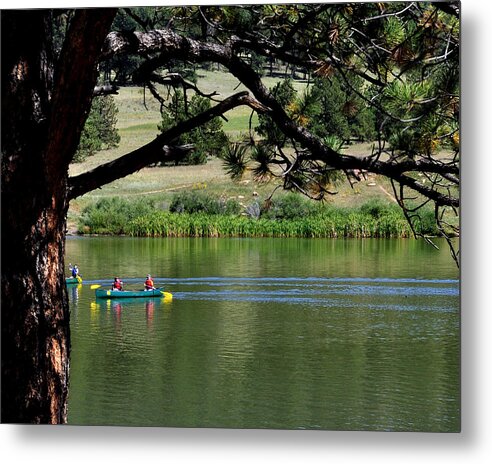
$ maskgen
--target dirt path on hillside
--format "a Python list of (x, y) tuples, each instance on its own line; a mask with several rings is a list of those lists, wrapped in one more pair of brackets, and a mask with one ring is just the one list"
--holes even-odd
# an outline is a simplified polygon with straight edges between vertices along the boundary
[(382, 185), (378, 185), (379, 189), (389, 197), (393, 202), (397, 203), (397, 201), (392, 194), (387, 191)]

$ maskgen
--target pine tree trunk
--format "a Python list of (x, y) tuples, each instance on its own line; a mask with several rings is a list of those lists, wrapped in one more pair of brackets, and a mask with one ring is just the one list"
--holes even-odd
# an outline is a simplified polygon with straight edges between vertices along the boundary
[(74, 155), (89, 108), (96, 79), (96, 63), (115, 10), (77, 10), (55, 70), (51, 38), (52, 10), (25, 10), (2, 12), (2, 245), (2, 305), (1, 309), (2, 339), (2, 422), (17, 423), (65, 423), (67, 419), (67, 406), (70, 340), (68, 299), (64, 276), (64, 256), (66, 221), (68, 206), (68, 166)]
[[(29, 199), (20, 197), (19, 190), (3, 184), (2, 202), (2, 422), (39, 423), (65, 423), (67, 416), (67, 402), (70, 336), (68, 299), (64, 281), (63, 261), (65, 237), (65, 216), (66, 208), (64, 199), (55, 193), (51, 198), (30, 198), (32, 207), (23, 209), (25, 220), (19, 220), (18, 208), (25, 206)], [(22, 176), (22, 182), (33, 180), (30, 175)]]
[(59, 167), (46, 164), (46, 137), (50, 95), (53, 79), (53, 72), (49, 38), (46, 34), (50, 14), (25, 11), (2, 16), (2, 57), (4, 69), (2, 77), (2, 322), (2, 422), (39, 423), (65, 423), (67, 414), (66, 403), (68, 389), (69, 349), (70, 343), (68, 298), (64, 283), (63, 263), (67, 204), (66, 197), (66, 186), (54, 179), (60, 179)]

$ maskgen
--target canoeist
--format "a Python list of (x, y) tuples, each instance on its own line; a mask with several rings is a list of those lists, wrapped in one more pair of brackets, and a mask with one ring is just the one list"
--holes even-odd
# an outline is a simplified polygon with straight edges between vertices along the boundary
[(117, 277), (116, 276), (112, 285), (112, 290), (117, 291), (122, 291), (123, 289), (123, 281), (122, 281)]
[(71, 264), (69, 264), (69, 268), (71, 272), (72, 276), (72, 277), (77, 278), (77, 277), (79, 274), (79, 269), (77, 265), (73, 266), (73, 268)]
[(72, 267), (71, 263), (70, 265), (69, 263), (69, 268), (71, 272), (72, 277), (76, 279), (78, 280), (76, 281), (82, 282), (82, 280), (81, 275), (80, 275), (78, 266), (76, 265)]
[(152, 279), (150, 274), (148, 274), (144, 286), (145, 284), (145, 290), (148, 291), (153, 290), (155, 289), (153, 280)]

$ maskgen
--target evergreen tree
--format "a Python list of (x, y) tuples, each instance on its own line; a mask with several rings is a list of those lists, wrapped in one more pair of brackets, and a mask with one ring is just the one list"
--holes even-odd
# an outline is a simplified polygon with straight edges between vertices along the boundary
[[(179, 145), (193, 144), (194, 148), (184, 159), (180, 161), (183, 164), (205, 164), (208, 156), (215, 156), (220, 157), (224, 154), (228, 144), (228, 139), (222, 128), (222, 122), (219, 118), (215, 118), (201, 126), (181, 135), (176, 142)], [(211, 107), (210, 100), (198, 95), (194, 95), (188, 102), (185, 94), (181, 90), (177, 90), (172, 96), (169, 105), (161, 110), (162, 120), (158, 127), (163, 133), (173, 126), (205, 111)]]
[[(269, 116), (260, 114), (258, 116), (259, 124), (255, 129), (258, 134), (265, 138), (266, 142), (270, 145), (274, 146), (283, 147), (286, 141), (286, 136), (277, 126)], [(293, 86), (293, 81), (290, 79), (285, 79), (275, 85), (271, 92), (281, 106), (286, 109), (295, 101), (296, 92)]]
[(118, 110), (113, 97), (110, 95), (95, 98), (93, 99), (91, 109), (82, 132), (79, 145), (73, 161), (76, 162), (82, 162), (89, 156), (93, 155), (98, 151), (104, 149), (117, 147), (120, 139), (116, 126)]

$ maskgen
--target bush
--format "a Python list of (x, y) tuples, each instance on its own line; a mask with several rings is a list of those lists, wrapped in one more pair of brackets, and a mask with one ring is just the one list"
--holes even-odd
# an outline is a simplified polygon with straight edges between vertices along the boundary
[(289, 193), (270, 202), (267, 208), (263, 208), (261, 216), (262, 218), (279, 220), (284, 219), (288, 220), (305, 217), (311, 215), (316, 210), (316, 206), (311, 202), (302, 197), (298, 194), (293, 193)]
[(113, 234), (117, 235), (127, 233), (127, 226), (130, 221), (138, 217), (152, 213), (155, 209), (155, 204), (153, 200), (149, 199), (126, 200), (116, 197), (111, 198), (103, 198), (85, 208), (82, 212), (79, 224), (79, 232), (98, 234)]
[(180, 193), (175, 195), (169, 207), (170, 212), (183, 213), (197, 213), (202, 212), (208, 214), (215, 214), (232, 215), (239, 214), (241, 210), (241, 206), (237, 201), (230, 199), (226, 199), (222, 197), (217, 197), (194, 191)]
[[(246, 208), (246, 215), (241, 215), (242, 207), (237, 201), (209, 195), (200, 192), (193, 191), (176, 194), (170, 206), (170, 212), (159, 211), (152, 199), (127, 200), (115, 197), (102, 199), (88, 206), (83, 210), (79, 226), (81, 233), (148, 236), (200, 236), (204, 237), (233, 236), (267, 237), (355, 237), (359, 238), (372, 237), (411, 237), (411, 230), (401, 210), (397, 205), (384, 203), (380, 200), (371, 200), (357, 208), (343, 208), (311, 202), (296, 194), (291, 193), (278, 198), (268, 211), (260, 211), (260, 203), (256, 200)], [(419, 211), (419, 219), (415, 218), (414, 225), (416, 232), (428, 235), (439, 235), (432, 210), (428, 208)]]
[[(403, 212), (398, 205), (385, 203), (381, 200), (377, 199), (372, 199), (362, 205), (359, 209), (361, 213), (369, 216), (382, 222), (389, 220), (392, 223), (397, 223), (396, 218), (399, 218), (397, 222), (406, 221)], [(433, 212), (431, 208), (423, 208), (410, 215), (412, 222), (412, 224), (416, 232), (424, 235), (435, 236), (440, 235)]]
[(372, 199), (360, 206), (359, 210), (362, 214), (366, 214), (376, 219), (380, 218), (384, 214), (388, 212), (388, 210), (395, 210), (400, 208), (396, 205), (390, 205), (378, 199)]
[(414, 219), (413, 224), (416, 230), (425, 235), (432, 236), (437, 236), (441, 234), (437, 226), (435, 217), (434, 212), (431, 208), (424, 208), (419, 211), (419, 216)]

